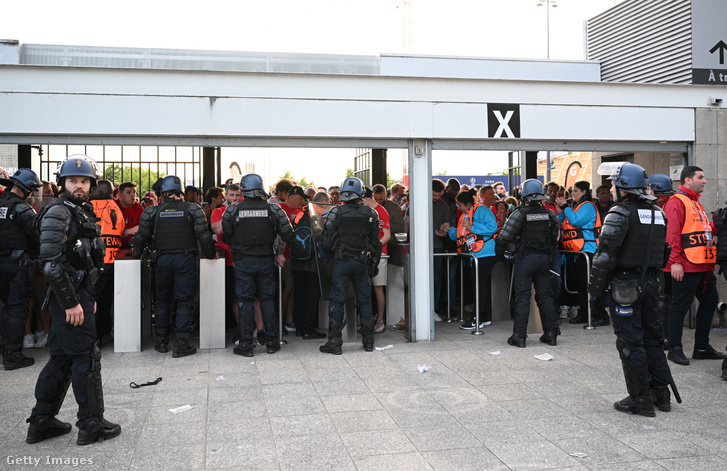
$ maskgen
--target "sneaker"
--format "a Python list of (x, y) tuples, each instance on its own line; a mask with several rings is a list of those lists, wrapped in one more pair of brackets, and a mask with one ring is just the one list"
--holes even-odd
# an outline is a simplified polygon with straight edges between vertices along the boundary
[(406, 326), (404, 318), (400, 318), (399, 322), (396, 324), (391, 326), (391, 330), (395, 331), (402, 332), (405, 330)]
[(23, 348), (27, 349), (34, 348), (35, 346), (35, 341), (32, 334), (28, 334), (24, 336), (23, 341)]
[(563, 305), (565, 306), (560, 306), (560, 310), (559, 317), (562, 319), (567, 319), (569, 313), (568, 306)]
[(441, 322), (442, 320), (442, 319), (435, 311), (433, 314), (433, 318), (435, 322)]
[(571, 318), (572, 317), (577, 318), (579, 313), (579, 306), (572, 306), (570, 309)]
[(374, 333), (379, 334), (385, 331), (385, 325), (382, 321), (378, 320), (377, 321), (374, 329)]
[(266, 336), (264, 331), (262, 330), (258, 330), (257, 335), (257, 341), (259, 345), (264, 346), (266, 343)]
[(480, 323), (480, 328), (482, 328), (486, 326), (489, 326), (493, 323), (490, 321), (484, 321)]
[(37, 340), (35, 344), (35, 348), (44, 348), (47, 346), (48, 340), (48, 334), (43, 333), (43, 335)]
[(468, 304), (464, 306), (464, 312), (471, 313), (474, 311), (474, 305), (472, 304)]
[(464, 330), (474, 330), (476, 325), (475, 322), (475, 320), (471, 320), (460, 325), (460, 328)]
[(292, 322), (288, 324), (284, 324), (285, 329), (286, 329), (289, 331), (296, 331), (295, 323), (293, 322)]

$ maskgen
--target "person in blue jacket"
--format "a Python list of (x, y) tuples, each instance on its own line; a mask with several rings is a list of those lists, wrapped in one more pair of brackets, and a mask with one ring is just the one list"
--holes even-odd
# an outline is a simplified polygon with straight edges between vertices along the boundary
[[(579, 307), (578, 314), (568, 322), (572, 324), (586, 323), (589, 303), (588, 288), (589, 272), (585, 257), (591, 262), (598, 247), (598, 239), (601, 227), (601, 219), (591, 194), (590, 184), (586, 181), (579, 181), (574, 184), (572, 192), (572, 207), (565, 198), (560, 197), (555, 200), (559, 219), (562, 228), (561, 249), (567, 251), (575, 251), (584, 252), (586, 256), (578, 254), (566, 254), (566, 263), (575, 270), (577, 279), (576, 288), (578, 293)], [(609, 325), (610, 321), (601, 297), (590, 300), (592, 319), (591, 325), (596, 326)]]
[[(491, 271), (496, 262), (494, 234), (498, 231), (497, 221), (491, 207), (496, 198), (494, 190), (491, 186), (486, 186), (483, 196), (483, 203), (475, 203), (473, 195), (468, 192), (460, 192), (456, 197), (456, 205), (461, 214), (456, 228), (447, 223), (442, 225), (442, 230), (447, 231), (450, 238), (456, 241), (459, 252), (475, 254), (478, 261), (478, 266), (479, 283), (477, 287), (470, 285), (473, 293), (476, 288), (479, 293), (479, 326), (476, 317), (462, 324), (460, 328), (466, 330), (480, 329), (491, 324), (492, 319), (491, 296)], [(470, 271), (469, 282), (474, 284), (475, 278), (473, 261), (465, 261), (465, 265)]]

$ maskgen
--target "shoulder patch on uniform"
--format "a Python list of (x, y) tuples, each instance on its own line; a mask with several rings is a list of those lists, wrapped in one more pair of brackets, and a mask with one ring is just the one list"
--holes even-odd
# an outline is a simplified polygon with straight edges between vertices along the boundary
[(7, 207), (3, 207), (1, 208), (0, 209), (0, 219), (7, 219), (7, 213), (8, 209)]

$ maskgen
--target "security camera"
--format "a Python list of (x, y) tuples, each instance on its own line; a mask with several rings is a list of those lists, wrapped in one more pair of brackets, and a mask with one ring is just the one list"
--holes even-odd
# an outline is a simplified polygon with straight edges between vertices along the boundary
[(711, 105), (716, 106), (721, 106), (723, 102), (723, 99), (721, 98), (717, 98), (709, 97), (709, 101)]

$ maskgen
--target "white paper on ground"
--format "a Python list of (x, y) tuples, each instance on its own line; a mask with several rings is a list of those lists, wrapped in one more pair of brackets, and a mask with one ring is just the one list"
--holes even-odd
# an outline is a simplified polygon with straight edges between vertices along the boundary
[(489, 352), (489, 354), (494, 355), (500, 355), (501, 353), (501, 351), (492, 351), (494, 352)]
[(219, 381), (223, 380), (225, 379), (223, 375), (221, 375), (217, 377), (216, 380)]
[(578, 458), (586, 458), (587, 456), (587, 454), (580, 452), (572, 452), (568, 455)]
[(539, 355), (537, 355), (533, 356), (537, 359), (544, 361), (549, 361), (553, 359), (554, 358), (551, 354), (547, 353)]
[(170, 409), (168, 411), (174, 414), (175, 414), (189, 410), (193, 409), (193, 407), (191, 405), (187, 404), (176, 408)]
[(391, 344), (384, 347), (376, 347), (374, 348), (378, 351), (384, 350), (389, 348), (393, 348), (393, 345)]
[(420, 373), (423, 373), (428, 371), (432, 368), (430, 366), (424, 365), (418, 365), (418, 367), (417, 368)]

